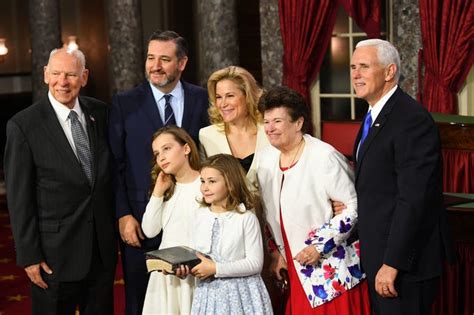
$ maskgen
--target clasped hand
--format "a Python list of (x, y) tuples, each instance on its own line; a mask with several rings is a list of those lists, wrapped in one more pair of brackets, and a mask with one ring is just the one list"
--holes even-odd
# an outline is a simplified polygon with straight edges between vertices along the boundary
[(298, 263), (304, 266), (307, 265), (313, 265), (317, 262), (319, 261), (321, 254), (315, 249), (314, 245), (308, 245), (308, 246), (298, 253), (294, 258)]
[(215, 275), (216, 273), (216, 265), (214, 261), (200, 253), (196, 253), (197, 257), (201, 259), (201, 263), (200, 263), (190, 270), (188, 266), (182, 265), (176, 269), (175, 275), (183, 279), (189, 274), (190, 274), (201, 280), (204, 280)]

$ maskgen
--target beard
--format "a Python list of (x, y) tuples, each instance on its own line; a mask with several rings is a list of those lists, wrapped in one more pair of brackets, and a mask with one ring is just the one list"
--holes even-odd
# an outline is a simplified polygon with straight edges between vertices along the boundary
[(157, 72), (160, 74), (164, 75), (164, 80), (163, 80), (160, 82), (152, 82), (149, 73), (146, 73), (146, 76), (149, 82), (151, 82), (154, 86), (158, 88), (162, 88), (175, 82), (179, 75), (179, 70), (176, 69), (173, 73), (169, 74), (163, 71)]

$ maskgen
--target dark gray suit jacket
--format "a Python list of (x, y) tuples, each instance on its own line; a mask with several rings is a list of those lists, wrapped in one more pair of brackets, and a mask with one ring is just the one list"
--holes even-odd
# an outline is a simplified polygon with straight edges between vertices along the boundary
[(445, 256), (452, 257), (452, 250), (447, 233), (446, 212), (443, 206), (442, 183), (442, 166), (440, 140), (437, 128), (431, 116), (422, 106), (398, 88), (386, 103), (371, 128), (366, 139), (360, 149), (356, 160), (356, 153), (362, 128), (357, 136), (354, 148), (354, 161), (356, 161), (356, 175), (355, 184), (358, 198), (359, 230), (362, 263), (368, 276), (373, 279), (383, 263), (398, 269), (403, 274), (405, 279), (420, 280), (428, 279), (440, 275), (442, 268), (442, 261)]
[(79, 101), (87, 121), (87, 128), (93, 159), (93, 183), (91, 187), (64, 133), (49, 99), (46, 97), (15, 115), (7, 124), (7, 139), (4, 161), (8, 204), (17, 257), (17, 264), (23, 267), (45, 261), (53, 271), (52, 278), (59, 281), (76, 281), (84, 278), (89, 270), (95, 233), (101, 258), (106, 267), (114, 268), (116, 261), (116, 238), (112, 191), (109, 165), (110, 155), (106, 138), (107, 130), (106, 126), (107, 110), (106, 104), (92, 98), (80, 97)]

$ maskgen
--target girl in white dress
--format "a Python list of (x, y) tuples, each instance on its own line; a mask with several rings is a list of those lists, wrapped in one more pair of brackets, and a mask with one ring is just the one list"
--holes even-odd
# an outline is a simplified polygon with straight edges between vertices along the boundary
[[(190, 226), (194, 219), (194, 212), (199, 205), (197, 200), (201, 200), (199, 171), (200, 163), (198, 150), (192, 138), (182, 129), (175, 126), (163, 127), (155, 133), (153, 137), (152, 147), (154, 155), (154, 165), (152, 169), (152, 181), (154, 185), (151, 196), (142, 220), (142, 228), (146, 236), (151, 238), (162, 232), (162, 238), (160, 249), (176, 246), (190, 246), (189, 234)], [(143, 309), (143, 314), (190, 314), (195, 284), (195, 277), (189, 277), (182, 279), (171, 275), (167, 275), (157, 271), (153, 271), (150, 276)]]
[[(203, 196), (201, 204), (194, 217), (193, 232), (191, 246), (199, 252), (206, 255), (197, 254), (202, 262), (191, 270), (191, 274), (199, 279), (192, 306), (192, 314), (273, 314), (270, 298), (260, 275), (263, 264), (263, 246), (260, 228), (257, 216), (250, 210), (255, 208), (257, 200), (247, 187), (244, 171), (237, 159), (230, 155), (224, 154), (218, 154), (211, 157), (203, 163), (201, 171), (201, 191)], [(188, 274), (190, 269), (182, 267), (177, 275)]]

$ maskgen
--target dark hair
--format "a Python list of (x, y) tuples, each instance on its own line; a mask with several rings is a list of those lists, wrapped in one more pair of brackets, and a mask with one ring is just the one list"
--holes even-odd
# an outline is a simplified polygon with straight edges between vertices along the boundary
[[(238, 160), (234, 156), (227, 154), (216, 154), (203, 161), (201, 166), (201, 170), (205, 168), (212, 168), (218, 171), (224, 177), (226, 186), (229, 194), (227, 199), (226, 210), (230, 211), (233, 210), (240, 212), (238, 208), (239, 204), (243, 203), (247, 210), (255, 210), (256, 204), (258, 200), (256, 195), (250, 191), (244, 170)], [(202, 197), (201, 205), (205, 206), (209, 206)]]
[(154, 40), (161, 41), (173, 41), (176, 45), (176, 55), (178, 59), (182, 59), (188, 55), (188, 45), (186, 40), (177, 33), (173, 31), (169, 30), (163, 31), (159, 30), (155, 30), (150, 36), (148, 40), (147, 44)]
[(258, 106), (259, 111), (263, 114), (269, 110), (282, 107), (286, 108), (291, 118), (292, 122), (294, 122), (302, 116), (304, 120), (302, 128), (302, 132), (305, 133), (309, 132), (310, 128), (310, 112), (304, 98), (297, 92), (285, 86), (278, 86), (270, 89), (268, 91), (264, 92), (259, 101)]
[[(168, 134), (172, 135), (179, 144), (183, 146), (187, 144), (190, 148), (190, 152), (188, 158), (190, 167), (196, 171), (200, 169), (200, 158), (197, 147), (194, 141), (190, 135), (183, 129), (173, 125), (169, 125), (161, 128), (153, 134), (152, 143), (162, 134)], [(151, 173), (151, 183), (150, 192), (152, 192), (157, 178), (160, 171), (162, 171), (156, 161), (156, 156), (154, 156), (153, 161)], [(174, 192), (176, 180), (175, 177), (171, 175), (172, 180), (172, 184), (170, 188), (165, 192), (164, 197), (164, 201), (169, 200), (172, 196)]]

